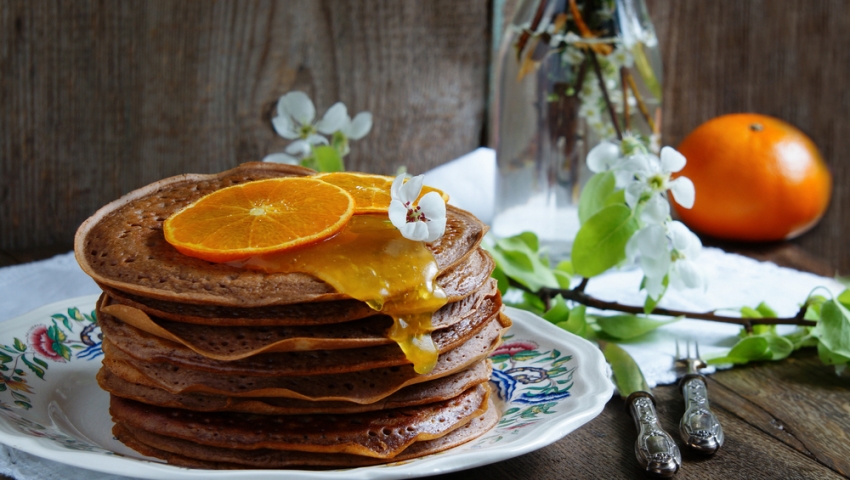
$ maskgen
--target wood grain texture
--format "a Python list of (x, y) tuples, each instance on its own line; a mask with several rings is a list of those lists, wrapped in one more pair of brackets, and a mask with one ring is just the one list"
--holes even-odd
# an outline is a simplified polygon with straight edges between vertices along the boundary
[(181, 1), (9, 0), (0, 5), (0, 248), (17, 249), (70, 243), (76, 227), (97, 208), (127, 192), (161, 178), (188, 172), (215, 172), (283, 150), (287, 142), (274, 134), (269, 120), (278, 96), (297, 88), (311, 95), (321, 113), (338, 100), (345, 102), (352, 114), (366, 109), (374, 114), (375, 126), (367, 138), (353, 143), (348, 168), (389, 174), (403, 164), (414, 174), (438, 165), (478, 147), (483, 130), (489, 45), (488, 3), (480, 0), (419, 2), (415, 0), (237, 1), (185, 2)]
[(819, 147), (833, 174), (834, 186), (832, 202), (821, 222), (812, 230), (793, 242), (825, 258), (844, 275), (850, 272), (850, 251), (846, 246), (850, 230), (850, 162), (846, 153), (850, 148), (850, 122), (845, 121), (850, 105), (850, 91), (847, 87), (850, 70), (850, 3), (840, 0), (822, 0), (814, 2), (806, 0), (720, 0), (708, 2), (700, 0), (646, 0), (659, 37), (664, 65), (663, 132), (664, 144), (676, 145), (693, 129), (708, 119), (727, 113), (754, 112), (775, 116), (795, 125), (809, 135)]

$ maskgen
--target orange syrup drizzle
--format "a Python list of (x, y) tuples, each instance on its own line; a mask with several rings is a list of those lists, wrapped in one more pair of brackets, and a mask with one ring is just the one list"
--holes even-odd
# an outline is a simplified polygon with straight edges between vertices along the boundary
[(431, 337), (433, 313), (447, 303), (446, 294), (436, 282), (438, 269), (435, 258), (422, 242), (408, 240), (388, 221), (386, 215), (359, 215), (352, 218), (339, 234), (318, 244), (292, 251), (256, 256), (238, 264), (242, 267), (256, 269), (271, 273), (306, 273), (321, 279), (340, 292), (367, 303), (372, 309), (393, 317), (394, 323), (387, 335), (396, 342), (413, 365), (416, 372), (422, 374), (430, 372), (435, 366), (439, 352)]

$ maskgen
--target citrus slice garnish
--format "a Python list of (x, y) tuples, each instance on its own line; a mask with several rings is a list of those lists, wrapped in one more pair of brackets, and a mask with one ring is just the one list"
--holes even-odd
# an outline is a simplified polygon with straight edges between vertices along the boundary
[[(320, 173), (314, 177), (342, 188), (352, 195), (356, 204), (354, 214), (363, 214), (384, 213), (388, 211), (391, 200), (391, 187), (395, 177), (360, 173), (346, 172)], [(448, 195), (433, 187), (423, 186), (417, 201), (426, 194), (433, 191), (439, 193), (444, 201), (448, 202)]]
[(164, 238), (180, 252), (186, 255), (214, 262), (226, 262), (244, 259), (256, 255), (289, 250), (319, 242), (336, 234), (345, 226), (353, 214), (355, 203), (351, 195), (342, 188), (312, 177), (285, 177), (251, 182), (222, 189), (203, 197), (170, 217), (163, 224)]

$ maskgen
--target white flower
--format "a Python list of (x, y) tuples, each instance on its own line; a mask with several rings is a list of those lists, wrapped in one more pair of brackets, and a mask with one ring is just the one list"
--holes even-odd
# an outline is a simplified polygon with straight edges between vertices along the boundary
[(701, 251), (702, 245), (698, 237), (679, 221), (667, 221), (662, 224), (652, 223), (636, 232), (628, 241), (626, 247), (626, 255), (633, 261), (636, 257), (645, 277), (645, 287), (649, 296), (657, 299), (664, 291), (663, 278), (668, 275), (669, 285), (676, 289), (701, 288), (706, 287), (706, 276), (695, 261)]
[(597, 173), (604, 172), (612, 169), (621, 158), (620, 149), (616, 144), (607, 141), (603, 141), (590, 150), (587, 157), (587, 163), (588, 167), (592, 172)]
[(679, 221), (670, 221), (668, 225), (668, 231), (674, 251), (673, 256), (674, 260), (670, 270), (670, 284), (678, 289), (691, 288), (704, 288), (706, 284), (706, 277), (703, 271), (694, 261), (702, 251), (702, 244), (698, 237)]
[(277, 133), (283, 137), (290, 140), (301, 139), (309, 145), (328, 144), (328, 140), (317, 132), (331, 134), (341, 126), (347, 116), (346, 107), (341, 103), (335, 104), (326, 112), (322, 119), (314, 124), (316, 112), (313, 103), (305, 93), (298, 91), (292, 91), (280, 97), (277, 106), (277, 116), (272, 119), (273, 126)]
[(670, 267), (671, 258), (665, 226), (657, 224), (652, 224), (641, 229), (632, 236), (627, 243), (626, 248), (627, 256), (632, 259), (638, 256), (638, 263), (646, 276), (645, 286), (650, 297), (657, 298), (664, 292), (663, 281)]
[(436, 192), (429, 192), (420, 199), (418, 203), (414, 204), (419, 196), (425, 177), (421, 175), (412, 178), (408, 181), (404, 182), (405, 175), (396, 176), (391, 188), (391, 201), (389, 209), (389, 218), (393, 225), (398, 228), (403, 236), (411, 240), (431, 242), (441, 237), (445, 231), (446, 221), (446, 205), (441, 195)]
[(369, 112), (360, 112), (355, 116), (353, 120), (346, 114), (346, 120), (339, 129), (339, 130), (347, 139), (358, 140), (368, 134), (372, 127), (372, 114)]
[(631, 68), (634, 63), (634, 58), (627, 48), (621, 44), (618, 44), (612, 53), (608, 55), (607, 60), (615, 67), (619, 70), (620, 67), (624, 67)]
[(685, 166), (686, 160), (684, 156), (671, 147), (663, 147), (659, 158), (649, 154), (634, 155), (623, 162), (617, 172), (617, 186), (626, 190), (626, 202), (633, 209), (639, 202), (648, 200), (652, 195), (670, 190), (678, 204), (686, 208), (691, 208), (694, 202), (695, 190), (692, 181), (686, 177), (680, 177), (671, 181), (670, 177), (671, 173), (678, 172)]

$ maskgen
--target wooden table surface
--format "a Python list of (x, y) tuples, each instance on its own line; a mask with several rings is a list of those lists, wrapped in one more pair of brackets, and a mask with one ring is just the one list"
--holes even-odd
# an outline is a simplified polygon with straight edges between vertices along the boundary
[[(813, 349), (805, 349), (782, 361), (758, 363), (720, 372), (708, 377), (710, 401), (726, 432), (726, 444), (713, 458), (703, 458), (683, 450), (683, 465), (675, 479), (822, 479), (850, 477), (850, 378), (836, 376), (833, 367), (822, 365)], [(624, 408), (624, 401), (618, 395), (607, 403), (601, 415), (554, 444), (534, 452), (509, 460), (470, 470), (435, 477), (443, 480), (458, 479), (470, 480), (525, 479), (542, 480), (572, 478), (626, 479), (644, 477), (634, 457), (635, 428)], [(826, 275), (833, 275), (829, 265), (808, 255), (798, 247), (787, 243), (760, 247), (723, 246), (727, 249), (783, 265)], [(654, 388), (661, 425), (669, 432), (675, 432), (684, 410), (682, 399), (677, 387), (671, 385)], [(69, 245), (56, 248), (9, 252), (0, 251), (0, 267), (36, 260), (70, 250)]]

